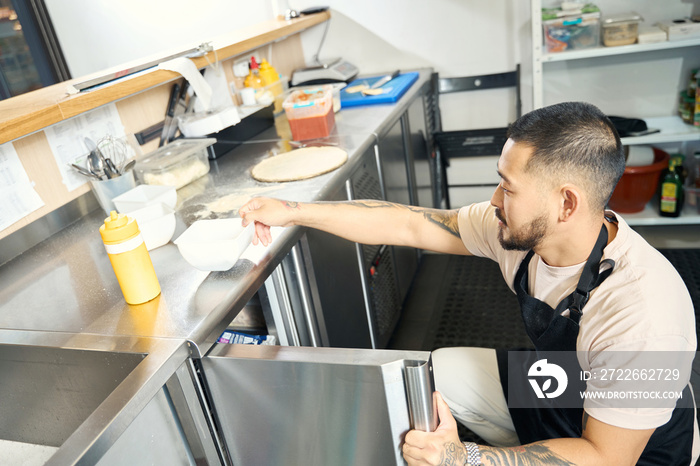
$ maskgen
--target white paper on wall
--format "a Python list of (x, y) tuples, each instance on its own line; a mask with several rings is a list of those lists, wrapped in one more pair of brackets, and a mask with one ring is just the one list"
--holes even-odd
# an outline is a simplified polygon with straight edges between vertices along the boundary
[(24, 168), (12, 143), (0, 144), (0, 230), (3, 230), (44, 205), (44, 203), (36, 191)]
[(64, 183), (68, 191), (72, 191), (86, 183), (88, 179), (84, 176), (79, 174), (68, 165), (77, 161), (78, 165), (84, 165), (82, 158), (87, 155), (88, 150), (84, 142), (85, 137), (89, 137), (96, 143), (105, 136), (110, 135), (116, 138), (125, 138), (125, 131), (115, 105), (109, 104), (44, 129), (45, 134), (52, 151)]

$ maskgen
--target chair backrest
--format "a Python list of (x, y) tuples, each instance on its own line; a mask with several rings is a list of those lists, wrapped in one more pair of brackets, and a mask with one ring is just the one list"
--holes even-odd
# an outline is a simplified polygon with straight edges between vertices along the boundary
[(515, 87), (516, 93), (515, 106), (516, 114), (516, 118), (521, 117), (520, 68), (520, 64), (517, 64), (514, 71), (493, 74), (474, 76), (444, 78), (440, 78), (438, 73), (433, 73), (432, 78), (434, 97), (432, 104), (434, 113), (434, 131), (441, 131), (442, 126), (441, 122), (439, 106), (439, 94), (500, 88)]

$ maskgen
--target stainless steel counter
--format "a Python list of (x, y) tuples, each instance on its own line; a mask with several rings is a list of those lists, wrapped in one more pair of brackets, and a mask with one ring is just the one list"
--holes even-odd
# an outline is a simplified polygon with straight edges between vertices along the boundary
[[(162, 288), (161, 296), (148, 303), (134, 307), (125, 303), (97, 230), (106, 216), (99, 209), (94, 211), (0, 267), (0, 329), (57, 332), (76, 334), (170, 338), (187, 341), (196, 356), (206, 353), (216, 337), (233, 319), (304, 232), (298, 227), (289, 228), (270, 246), (268, 255), (257, 265), (241, 259), (230, 271), (209, 273), (197, 270), (186, 262), (172, 243), (151, 251), (151, 257)], [(291, 151), (288, 125), (282, 117), (276, 126), (211, 163), (211, 173), (178, 191), (176, 239), (193, 221), (202, 218), (231, 217), (249, 197), (261, 195), (304, 201), (328, 199), (341, 187), (355, 169), (360, 157), (406, 109), (413, 98), (430, 81), (430, 70), (422, 70), (419, 79), (396, 104), (376, 105), (343, 109), (336, 115), (336, 127), (325, 143), (335, 144), (348, 152), (349, 160), (344, 166), (330, 173), (305, 181), (277, 184), (256, 182), (249, 176), (250, 168), (274, 151)]]

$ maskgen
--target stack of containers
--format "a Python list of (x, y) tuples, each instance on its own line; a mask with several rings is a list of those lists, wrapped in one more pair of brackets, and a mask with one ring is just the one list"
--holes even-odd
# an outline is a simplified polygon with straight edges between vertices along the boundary
[(140, 185), (115, 198), (113, 202), (120, 213), (134, 219), (140, 230), (148, 251), (168, 243), (174, 234), (176, 223), (174, 211), (177, 199), (176, 187), (159, 185)]

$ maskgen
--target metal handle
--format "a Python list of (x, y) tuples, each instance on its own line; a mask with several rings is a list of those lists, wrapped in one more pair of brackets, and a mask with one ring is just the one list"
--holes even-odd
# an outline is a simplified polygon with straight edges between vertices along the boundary
[(432, 375), (432, 367), (430, 361), (417, 361), (409, 360), (405, 361), (404, 374), (408, 403), (410, 424), (412, 429), (428, 432), (433, 432), (437, 427), (437, 410), (433, 398), (434, 385)]

